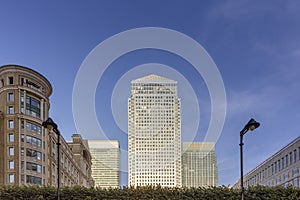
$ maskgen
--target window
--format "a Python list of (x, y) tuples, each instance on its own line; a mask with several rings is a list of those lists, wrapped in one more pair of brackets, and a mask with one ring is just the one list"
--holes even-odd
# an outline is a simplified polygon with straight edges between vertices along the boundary
[(299, 178), (295, 178), (293, 181), (293, 185), (295, 186), (299, 186)]
[(26, 143), (28, 143), (38, 147), (41, 147), (42, 141), (40, 139), (30, 136), (26, 136)]
[(9, 156), (14, 156), (14, 147), (9, 147)]
[(22, 175), (21, 176), (21, 183), (24, 184), (24, 177), (26, 176)]
[(41, 160), (42, 158), (42, 156), (41, 152), (34, 150), (30, 149), (26, 149), (26, 156), (34, 158), (38, 160)]
[(9, 106), (8, 109), (8, 114), (14, 114), (14, 107), (13, 106)]
[(13, 83), (13, 77), (8, 77), (8, 84), (12, 85)]
[(14, 169), (14, 161), (10, 160), (12, 161), (9, 161), (9, 169)]
[(41, 129), (42, 131), (41, 126), (28, 122), (26, 124), (26, 128), (29, 132), (30, 131), (40, 134), (41, 134)]
[(21, 105), (20, 103), (21, 109), (21, 114), (24, 114), (24, 92), (21, 92), (20, 97)]
[(9, 182), (10, 184), (14, 183), (14, 174), (9, 174)]
[(14, 129), (14, 121), (13, 120), (9, 120), (8, 123), (8, 128), (12, 129), (13, 127)]
[(35, 171), (39, 173), (41, 173), (41, 169), (43, 169), (40, 167), (42, 166), (34, 163), (28, 162), (26, 162), (26, 169), (28, 170)]
[(13, 133), (9, 133), (9, 142), (14, 142), (14, 134)]
[(24, 129), (24, 120), (22, 118), (21, 123), (21, 128)]
[(284, 182), (284, 186), (286, 189), (289, 185), (289, 183), (287, 181), (285, 184)]
[(292, 171), (292, 175), (295, 176), (299, 174), (299, 169), (295, 169)]
[(14, 93), (8, 93), (8, 101), (13, 102), (14, 100)]
[(29, 96), (26, 96), (26, 114), (31, 115), (35, 117), (41, 118), (40, 117), (40, 102), (39, 100)]
[(41, 185), (42, 183), (42, 179), (41, 178), (29, 175), (26, 175), (26, 183), (31, 184)]

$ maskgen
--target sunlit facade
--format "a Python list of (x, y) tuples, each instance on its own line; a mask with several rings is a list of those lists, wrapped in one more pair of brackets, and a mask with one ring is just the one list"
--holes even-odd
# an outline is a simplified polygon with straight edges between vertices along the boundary
[(129, 163), (129, 185), (133, 186), (160, 185), (164, 187), (181, 187), (181, 131), (180, 108), (180, 100), (177, 93), (177, 82), (157, 75), (151, 75), (131, 81), (131, 96), (128, 102), (128, 135), (129, 141), (128, 145)]
[[(260, 185), (271, 186), (282, 186), (286, 187), (291, 186), (296, 187), (300, 187), (300, 182), (299, 184), (300, 176), (300, 136), (294, 140), (273, 155), (255, 168), (249, 172), (243, 177), (244, 183), (244, 187), (246, 188), (250, 186)], [(234, 188), (240, 188), (240, 179), (234, 186)]]
[(119, 187), (119, 178), (120, 174), (119, 167), (119, 157), (120, 151), (119, 142), (116, 140), (88, 140), (90, 150), (92, 157), (92, 176), (95, 182), (95, 187), (106, 188), (112, 187), (113, 188)]
[(182, 185), (185, 187), (201, 187), (218, 186), (218, 175), (217, 160), (216, 155), (214, 149), (215, 143), (209, 142), (184, 142), (182, 148)]
[(39, 185), (46, 184), (49, 173), (46, 169), (48, 169), (47, 132), (41, 127), (41, 123), (48, 118), (49, 102), (49, 97), (52, 93), (52, 89), (51, 85), (45, 77), (35, 71), (28, 68), (14, 65), (0, 66), (0, 133), (0, 139), (1, 143), (0, 148), (0, 185)]
[[(17, 65), (6, 65), (0, 67), (0, 164), (0, 185), (48, 185), (57, 186), (57, 134), (50, 132), (41, 125), (48, 117), (50, 105), (49, 98), (52, 92), (52, 87), (49, 81), (41, 74), (29, 68)], [(88, 187), (93, 186), (93, 182), (89, 173), (91, 166), (88, 149), (86, 149), (85, 157), (81, 156), (82, 162), (77, 162), (75, 154), (72, 148), (67, 144), (61, 135), (61, 153), (60, 179), (61, 186), (65, 186), (80, 185)], [(82, 165), (83, 161), (87, 165)], [(74, 143), (79, 142), (73, 140)]]

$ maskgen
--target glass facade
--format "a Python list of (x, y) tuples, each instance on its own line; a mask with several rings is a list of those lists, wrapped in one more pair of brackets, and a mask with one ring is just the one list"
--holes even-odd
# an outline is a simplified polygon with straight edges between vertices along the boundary
[(184, 142), (182, 148), (183, 152), (182, 153), (182, 182), (183, 186), (188, 187), (201, 187), (218, 186), (218, 174), (217, 161), (214, 149), (214, 143), (204, 142)]
[(40, 102), (39, 100), (35, 98), (30, 96), (26, 96), (26, 114), (39, 118), (40, 118)]
[(89, 140), (88, 142), (90, 151), (92, 158), (92, 176), (95, 182), (95, 187), (107, 188), (112, 187), (119, 187), (119, 150), (120, 152), (119, 146), (119, 142), (114, 140)]

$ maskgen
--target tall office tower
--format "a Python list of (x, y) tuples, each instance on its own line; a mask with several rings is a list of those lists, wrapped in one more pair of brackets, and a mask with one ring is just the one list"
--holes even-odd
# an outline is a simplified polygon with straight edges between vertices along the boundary
[(52, 92), (52, 87), (48, 80), (42, 75), (35, 71), (25, 67), (13, 65), (0, 66), (0, 69), (0, 138), (0, 185), (7, 184), (21, 185), (32, 184), (42, 185), (46, 183), (48, 174), (44, 169), (47, 168), (47, 160), (48, 158), (46, 146), (47, 142), (47, 137), (44, 130), (41, 125), (43, 121), (47, 119), (49, 107), (49, 97)]
[(182, 148), (183, 152), (182, 153), (182, 185), (186, 187), (199, 187), (218, 186), (218, 174), (217, 161), (215, 153), (214, 148), (215, 143), (211, 142), (184, 142)]
[(88, 140), (88, 142), (90, 150), (92, 157), (92, 176), (95, 182), (95, 187), (107, 188), (112, 187), (119, 187), (119, 152), (120, 152), (119, 143), (117, 140)]
[(128, 101), (128, 134), (129, 142), (128, 146), (129, 162), (129, 185), (134, 186), (159, 185), (166, 187), (181, 187), (181, 131), (180, 108), (180, 100), (177, 93), (177, 82), (166, 78), (155, 75), (150, 75), (131, 81), (131, 96)]

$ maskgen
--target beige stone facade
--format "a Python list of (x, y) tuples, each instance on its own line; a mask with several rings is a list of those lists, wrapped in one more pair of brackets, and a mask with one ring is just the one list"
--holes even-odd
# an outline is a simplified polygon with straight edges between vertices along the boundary
[[(39, 73), (26, 67), (15, 65), (6, 65), (0, 67), (0, 161), (0, 185), (57, 185), (57, 166), (56, 135), (41, 126), (42, 122), (48, 118), (48, 112), (50, 107), (49, 98), (52, 92), (52, 88), (50, 82), (43, 76)], [(91, 178), (87, 178), (88, 174), (85, 172), (91, 169), (90, 161), (86, 161), (87, 165), (83, 165), (77, 161), (72, 150), (61, 136), (61, 175), (61, 183), (66, 186), (75, 185), (91, 186)]]
[(92, 158), (89, 149), (87, 140), (82, 139), (81, 135), (79, 134), (73, 134), (72, 137), (72, 142), (68, 142), (66, 146), (70, 147), (71, 150), (73, 155), (73, 159), (78, 166), (78, 170), (76, 171), (80, 170), (80, 171), (77, 184), (80, 185), (87, 187), (91, 187), (95, 185), (94, 184), (91, 174), (92, 174), (91, 168), (92, 162)]

